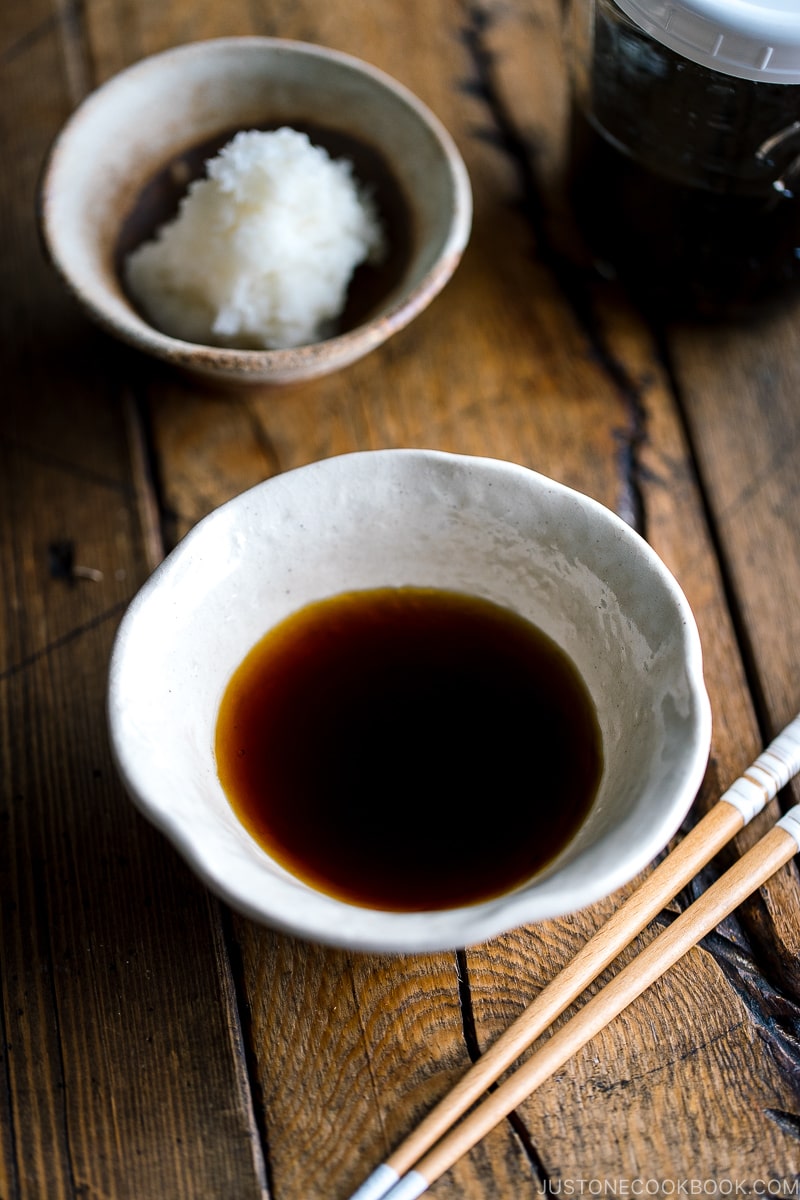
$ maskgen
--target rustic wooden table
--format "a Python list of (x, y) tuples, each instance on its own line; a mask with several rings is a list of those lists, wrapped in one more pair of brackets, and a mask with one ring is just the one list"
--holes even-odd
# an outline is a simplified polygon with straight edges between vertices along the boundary
[[(223, 5), (171, 0), (5, 0), (0, 11), (2, 258), (0, 745), (0, 1197), (4, 1200), (86, 1197), (140, 1200), (343, 1200), (620, 901), (454, 952), (397, 959), (340, 953), (278, 935), (226, 911), (127, 801), (111, 767), (103, 710), (109, 647), (124, 607), (166, 550), (213, 506), (265, 477), (320, 457), (360, 448), (423, 446), (514, 459), (589, 493), (631, 522), (663, 557), (686, 591), (700, 625), (714, 724), (712, 756), (694, 814), (704, 811), (800, 707), (800, 309), (790, 308), (756, 329), (652, 329), (616, 289), (581, 271), (558, 192), (566, 89), (556, 0), (387, 0), (373, 5), (344, 0), (227, 0)], [(57, 281), (40, 250), (35, 218), (35, 186), (51, 140), (84, 94), (132, 61), (177, 43), (234, 33), (296, 37), (351, 52), (385, 69), (424, 99), (455, 136), (473, 180), (475, 207), (472, 241), (452, 282), (416, 322), (366, 359), (328, 378), (290, 389), (208, 390), (134, 354), (92, 327)], [(800, 1152), (800, 895), (792, 863), (431, 1188), (432, 1197), (517, 1200), (548, 1190), (566, 1195), (797, 1194)], [(736, 844), (739, 852), (779, 813), (778, 801)]]

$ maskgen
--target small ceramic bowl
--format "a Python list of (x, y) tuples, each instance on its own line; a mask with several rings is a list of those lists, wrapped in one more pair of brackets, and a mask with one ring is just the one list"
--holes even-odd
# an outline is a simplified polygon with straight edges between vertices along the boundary
[[(240, 913), (305, 939), (363, 951), (418, 952), (472, 945), (513, 927), (574, 911), (616, 890), (650, 863), (678, 828), (702, 783), (710, 745), (710, 716), (697, 629), (686, 599), (661, 560), (635, 532), (599, 503), (528, 469), (505, 461), (413, 449), (362, 452), (323, 460), (269, 479), (223, 505), (199, 523), (172, 552), (135, 597), (119, 627), (110, 666), (108, 709), (111, 742), (118, 770), (133, 801), (172, 840), (209, 887)], [(554, 862), (528, 882), (497, 899), (438, 911), (388, 912), (346, 903), (318, 891), (282, 868), (243, 830), (219, 783), (215, 758), (215, 729), (221, 698), (232, 672), (262, 635), (288, 615), (314, 601), (346, 591), (413, 584), (478, 596), (513, 610), (535, 624), (567, 653), (585, 682), (597, 712), (605, 759), (600, 784), (588, 815)], [(494, 796), (477, 823), (504, 819), (503, 796)], [(537, 762), (518, 788), (536, 788)], [(380, 813), (381, 779), (375, 778), (376, 811)]]
[[(472, 200), (467, 171), (452, 138), (432, 112), (406, 88), (381, 71), (351, 56), (315, 45), (272, 38), (234, 37), (188, 44), (140, 61), (101, 86), (80, 105), (57, 138), (45, 166), (39, 197), (39, 219), (47, 252), (60, 275), (90, 316), (105, 329), (140, 350), (188, 371), (228, 382), (287, 383), (331, 372), (365, 355), (410, 322), (442, 290), (458, 264), (471, 232)], [(125, 256), (174, 214), (190, 180), (202, 174), (205, 161), (240, 130), (277, 128), (283, 124), (298, 129), (334, 156), (350, 160), (356, 180), (372, 193), (388, 247), (381, 264), (356, 268), (336, 335), (319, 342), (290, 349), (242, 350), (187, 343), (162, 333), (142, 316), (123, 286), (121, 269)]]

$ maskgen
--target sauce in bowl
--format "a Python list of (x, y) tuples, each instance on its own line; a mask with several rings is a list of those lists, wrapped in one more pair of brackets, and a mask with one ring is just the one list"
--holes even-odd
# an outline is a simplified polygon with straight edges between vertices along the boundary
[(597, 791), (603, 764), (601, 737), (593, 702), (571, 659), (533, 624), (503, 607), (462, 593), (410, 587), (348, 592), (307, 606), (277, 625), (254, 647), (231, 678), (219, 710), (215, 749), (220, 782), (241, 823), (272, 857), (312, 887), (354, 904), (391, 911), (426, 911), (480, 902), (518, 887), (547, 866), (569, 842), (585, 818)]

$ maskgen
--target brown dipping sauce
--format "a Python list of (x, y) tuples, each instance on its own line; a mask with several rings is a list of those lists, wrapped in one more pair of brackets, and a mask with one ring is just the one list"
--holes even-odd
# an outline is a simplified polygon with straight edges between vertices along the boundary
[(232, 677), (220, 706), (215, 744), (219, 778), (233, 808), (248, 831), (283, 866), (315, 888), (353, 904), (394, 911), (435, 910), (487, 900), (529, 880), (564, 848), (584, 819), (596, 793), (602, 768), (601, 737), (592, 700), (570, 659), (536, 627), (506, 609), (461, 593), (408, 587), (355, 591), (315, 603), (284, 620), (255, 646)]

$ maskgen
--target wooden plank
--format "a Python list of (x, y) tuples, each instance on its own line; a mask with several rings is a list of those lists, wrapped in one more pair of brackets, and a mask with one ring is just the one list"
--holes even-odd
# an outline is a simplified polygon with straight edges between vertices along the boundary
[(218, 909), (165, 842), (137, 816), (116, 780), (108, 751), (104, 707), (105, 677), (111, 640), (122, 610), (146, 573), (116, 372), (120, 363), (109, 344), (88, 326), (43, 260), (33, 220), (34, 187), (49, 143), (69, 111), (81, 79), (73, 33), (44, 4), (3, 6), (0, 70), (5, 101), (0, 119), (9, 168), (2, 177), (3, 404), (0, 416), (0, 531), (4, 568), (0, 630), (0, 828), (0, 1010), (4, 1044), (0, 1076), (0, 1194), (4, 1200), (93, 1194), (123, 1198), (261, 1196), (264, 1191), (260, 1144), (253, 1120)]
[[(688, 448), (668, 380), (646, 333), (629, 312), (609, 308), (603, 292), (599, 331), (590, 331), (572, 300), (572, 277), (553, 260), (551, 235), (559, 217), (542, 206), (558, 161), (556, 126), (562, 107), (554, 6), (546, 3), (468, 9), (445, 3), (371, 6), (276, 2), (253, 12), (242, 5), (188, 12), (183, 5), (89, 6), (92, 58), (101, 79), (142, 54), (191, 38), (234, 30), (302, 37), (360, 54), (410, 85), (447, 124), (466, 156), (475, 189), (475, 228), (468, 252), (449, 287), (419, 319), (371, 357), (332, 377), (293, 389), (212, 392), (140, 362), (133, 384), (149, 407), (171, 540), (222, 500), (258, 479), (318, 457), (371, 446), (425, 445), (515, 459), (578, 486), (638, 523), (676, 572), (696, 609), (706, 650), (715, 714), (714, 751), (703, 802), (715, 797), (758, 749), (759, 736)], [(353, 956), (311, 947), (235, 919), (261, 1123), (268, 1143), (270, 1181), (281, 1200), (347, 1193), (465, 1064), (470, 1054), (504, 1024), (583, 939), (605, 909), (603, 904), (567, 920), (518, 931), (460, 957), (440, 955), (398, 960)], [(543, 1180), (719, 1172), (735, 1153), (737, 1173), (798, 1169), (796, 1149), (765, 1109), (792, 1109), (793, 1090), (759, 1040), (763, 1031), (728, 978), (720, 947), (696, 951), (690, 962), (521, 1111), (515, 1134), (506, 1124), (435, 1187), (436, 1197), (533, 1196)]]
[[(800, 417), (797, 410), (798, 369), (797, 305), (780, 315), (749, 328), (674, 331), (670, 342), (687, 421), (692, 433), (708, 504), (714, 518), (727, 582), (765, 735), (775, 734), (797, 711), (800, 621), (797, 599), (800, 571), (796, 550), (800, 533), (800, 509), (793, 452), (800, 437)], [(774, 978), (796, 993), (800, 982), (800, 914), (796, 866), (791, 865), (748, 906), (753, 926), (760, 931), (759, 941)], [(735, 388), (738, 416), (731, 422), (729, 398)], [(796, 783), (789, 790), (796, 801), (800, 793)]]
[[(638, 1039), (629, 1040), (635, 1012), (604, 1033), (593, 1068), (591, 1054), (575, 1066), (579, 1089), (580, 1130), (559, 1110), (558, 1084), (552, 1083), (529, 1105), (531, 1122), (542, 1131), (542, 1171), (552, 1180), (575, 1179), (588, 1161), (600, 1178), (619, 1176), (622, 1163), (630, 1176), (629, 1162), (649, 1163), (654, 1172), (680, 1172), (690, 1158), (697, 1176), (715, 1178), (731, 1160), (731, 1146), (736, 1146), (736, 1168), (742, 1178), (759, 1169), (762, 1154), (789, 1174), (798, 1167), (797, 1149), (785, 1132), (777, 1132), (768, 1110), (795, 1103), (791, 1084), (763, 1067), (763, 1045), (772, 1021), (764, 1006), (757, 1010), (736, 972), (729, 969), (724, 946), (718, 945), (720, 960), (692, 963), (697, 1011), (686, 1010), (686, 1027), (679, 1016), (682, 990), (679, 978), (665, 980), (668, 996), (655, 989), (641, 1007), (642, 1030), (657, 1021), (658, 1010), (671, 1013), (674, 1024), (665, 1021), (650, 1056)], [(700, 629), (714, 717), (713, 755), (699, 806), (706, 808), (750, 761), (761, 745), (720, 574), (714, 563), (714, 549), (681, 420), (658, 356), (636, 320), (609, 288), (595, 293), (597, 363), (606, 365), (607, 382), (616, 381), (629, 406), (626, 453), (638, 527), (673, 570), (691, 602)], [(766, 930), (751, 911), (746, 928), (759, 938), (759, 953), (771, 953), (780, 969), (772, 981), (791, 985), (798, 903), (796, 872), (790, 867), (763, 895), (786, 901), (786, 940), (775, 949), (776, 925)], [(751, 1060), (743, 1075), (767, 1086), (742, 1105), (715, 1104), (698, 1137), (696, 1094), (717, 1097), (731, 1063), (728, 1043), (732, 1029), (735, 1057)], [(720, 1015), (719, 1045), (704, 1054), (687, 1051), (708, 1004)], [(746, 1031), (734, 1006), (719, 1008), (727, 979), (737, 985), (754, 1022)], [(643, 1052), (650, 1063), (647, 1089), (628, 1091), (631, 1074), (609, 1063), (635, 1063)], [(524, 44), (523, 26), (493, 37), (511, 56)], [(551, 933), (552, 941), (537, 959), (565, 962), (562, 939)], [(530, 150), (541, 155), (546, 171), (559, 155), (536, 140)], [(521, 89), (499, 81), (493, 90), (500, 96), (520, 96)], [(625, 1145), (608, 1132), (618, 1125), (636, 1133)], [(492, 1014), (492, 989), (476, 992), (476, 1001)], [(596, 1089), (590, 1084), (598, 1062), (602, 1062), (603, 1082)], [(661, 1110), (670, 1112), (668, 1133), (654, 1137), (663, 1125)], [(608, 1040), (619, 1038), (615, 1054), (608, 1058)], [(505, 74), (498, 51), (495, 61), (498, 76)], [(587, 1132), (597, 1117), (596, 1143)], [(751, 841), (756, 831), (738, 840), (740, 847)], [(542, 23), (536, 24), (537, 45), (541, 45)], [(554, 211), (551, 220), (556, 233), (560, 214)], [(512, 81), (521, 75), (512, 67), (507, 73)], [(532, 62), (535, 50), (532, 42), (526, 48)], [(526, 978), (521, 960), (516, 978)], [(773, 1040), (772, 1051), (780, 1055), (783, 1049)], [(770, 993), (770, 981), (763, 979), (763, 992)], [(565, 111), (551, 100), (552, 112)], [(749, 1156), (744, 1147), (759, 1147)], [(534, 977), (528, 995), (537, 990)]]
[[(526, 412), (516, 428), (513, 451), (500, 413), (476, 427), (469, 426), (469, 406), (441, 430), (451, 433), (443, 445), (492, 446), (494, 450), (547, 468), (623, 511), (637, 511), (629, 493), (640, 495), (646, 532), (686, 586), (701, 622), (717, 719), (714, 760), (706, 795), (714, 798), (758, 749), (758, 735), (689, 456), (667, 382), (650, 342), (623, 311), (607, 332), (603, 356), (598, 344), (584, 343), (577, 354), (576, 326), (567, 324), (544, 346), (522, 335), (525, 301), (516, 312), (504, 307), (496, 285), (509, 263), (519, 230), (510, 230), (507, 254), (496, 223), (490, 231), (478, 221), (470, 251), (447, 295), (454, 326), (461, 315), (486, 338), (480, 357), (482, 373), (497, 375), (481, 394), (484, 377), (475, 382), (448, 375), (452, 396), (496, 395), (499, 377), (508, 386), (509, 410), (519, 396), (515, 366), (555, 373), (569, 362), (571, 387), (559, 381), (560, 408), (553, 403), (546, 386), (530, 387), (536, 413), (535, 450), (527, 440)], [(551, 1121), (538, 1136), (531, 1131), (527, 1143), (534, 1168), (553, 1181), (586, 1173), (586, 1163), (598, 1163), (597, 1176), (619, 1174), (621, 1162), (649, 1163), (653, 1172), (679, 1172), (691, 1158), (706, 1174), (717, 1173), (737, 1146), (737, 1170), (758, 1170), (765, 1152), (768, 1161), (797, 1163), (791, 1146), (763, 1110), (791, 1103), (791, 1092), (774, 1069), (764, 1068), (757, 1026), (745, 1027), (740, 1003), (728, 993), (721, 969), (706, 958), (694, 967), (705, 986), (699, 989), (700, 1007), (673, 1027), (661, 1020), (662, 1040), (648, 1050), (634, 1021), (623, 1024), (604, 1051), (608, 1085), (574, 1091), (575, 1106), (564, 1111), (557, 1131)], [(489, 973), (491, 985), (471, 992), (480, 1035), (495, 1027), (498, 992), (510, 980), (527, 981), (534, 961), (542, 983), (564, 958), (563, 934), (556, 940), (561, 953), (509, 955), (505, 939), (468, 957), (472, 979), (475, 961)], [(693, 1094), (716, 1095), (737, 1059), (744, 1077), (765, 1079), (757, 1104), (719, 1106), (699, 1138)], [(498, 46), (524, 46), (533, 61), (534, 47), (516, 25), (511, 31), (488, 28), (487, 61), (502, 73)], [(480, 1194), (481, 1178), (477, 1164), (460, 1164), (454, 1183), (440, 1182), (443, 1196), (452, 1185), (465, 1195)], [(609, 1121), (622, 1115), (635, 1121), (643, 1136), (631, 1150), (608, 1136)], [(588, 422), (576, 418), (564, 393), (592, 406), (592, 441), (575, 448), (569, 441), (570, 424), (584, 436)], [(628, 1091), (631, 1059), (648, 1058), (654, 1077), (649, 1095)], [(497, 186), (497, 172), (490, 174), (480, 149), (463, 137), (474, 179)], [(721, 1022), (707, 1051), (697, 1014), (713, 1003)], [(532, 1130), (543, 1113), (559, 1112), (555, 1083), (549, 1095), (532, 1104)], [(666, 995), (654, 1001), (663, 1014), (679, 1010), (672, 988), (683, 994), (681, 980), (665, 983)], [(482, 248), (492, 271), (477, 284), (467, 273)], [(500, 77), (495, 88), (484, 75), (483, 86), (491, 97), (520, 95)], [(403, 379), (394, 388), (388, 379), (397, 425), (402, 419)], [(681, 1099), (680, 1117), (666, 1126), (663, 1118), (677, 1089)], [(265, 401), (262, 420), (271, 433), (281, 414)], [(495, 1149), (486, 1151), (496, 1169), (508, 1140), (500, 1133)], [(588, 474), (598, 459), (614, 468), (613, 479)], [(437, 401), (435, 360), (421, 366)], [(528, 277), (528, 288), (510, 287), (508, 294), (518, 300), (536, 289)], [(488, 295), (498, 307), (496, 327), (484, 301)], [(447, 110), (453, 131), (462, 133), (458, 113)], [(520, 986), (517, 1003), (536, 990), (536, 976), (528, 989)], [(491, 347), (502, 347), (507, 361), (499, 365)], [(667, 1041), (672, 1065), (661, 1073)], [(651, 380), (644, 401), (640, 375)], [(616, 373), (597, 368), (602, 362), (616, 364)], [(477, 212), (486, 201), (486, 191), (478, 191)], [(649, 1014), (645, 1004), (639, 1018), (647, 1025)], [(561, 363), (552, 341), (566, 352)], [(424, 352), (414, 343), (416, 361)], [(586, 1067), (576, 1063), (576, 1079)], [(396, 445), (404, 440), (392, 428)]]
[[(797, 602), (800, 569), (795, 548), (800, 527), (796, 458), (800, 429), (797, 395), (800, 370), (797, 304), (771, 320), (748, 328), (674, 332), (670, 340), (687, 419), (694, 438), (710, 506), (718, 527), (722, 551), (765, 711), (765, 719), (773, 729), (791, 718), (797, 707), (798, 642), (800, 638), (800, 613)], [(731, 419), (729, 396), (734, 388), (737, 399), (736, 421)]]

